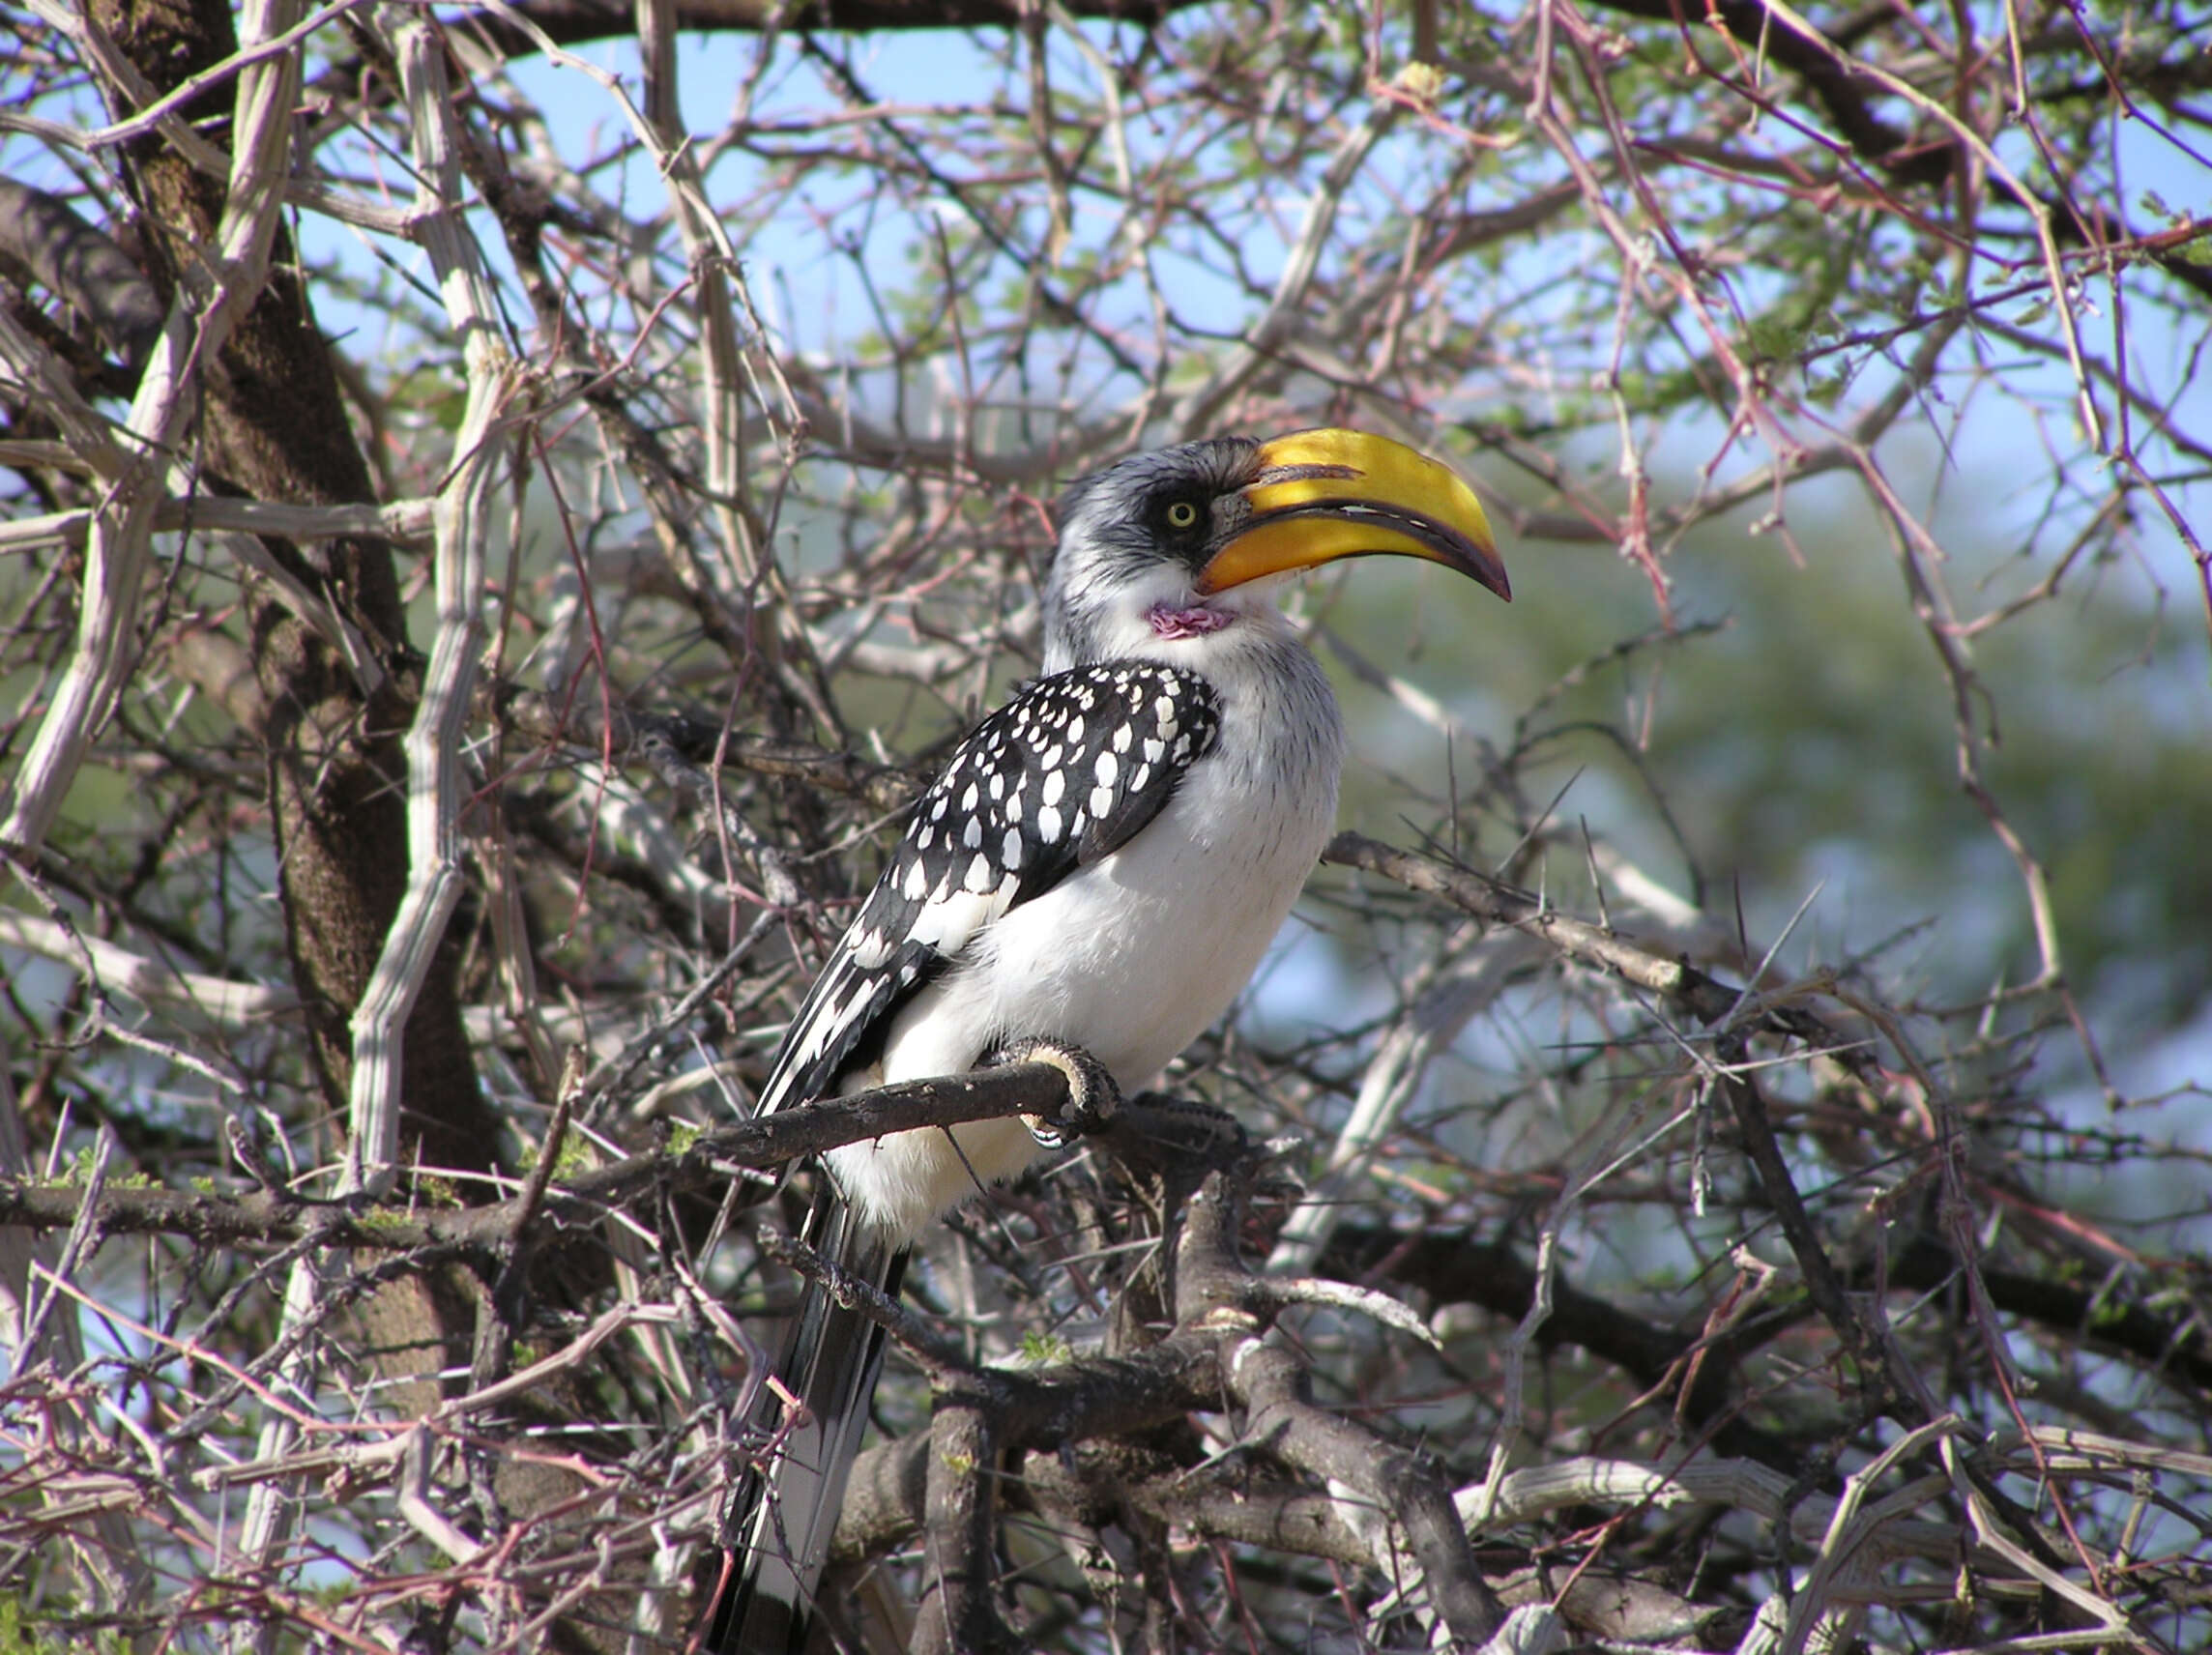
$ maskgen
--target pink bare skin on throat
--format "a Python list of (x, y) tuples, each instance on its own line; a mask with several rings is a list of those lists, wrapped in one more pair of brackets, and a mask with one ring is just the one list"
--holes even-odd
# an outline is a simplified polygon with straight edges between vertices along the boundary
[(1156, 604), (1149, 611), (1147, 619), (1156, 636), (1171, 639), (1198, 636), (1218, 631), (1231, 624), (1233, 618), (1229, 613), (1202, 605), (1183, 607), (1163, 603)]

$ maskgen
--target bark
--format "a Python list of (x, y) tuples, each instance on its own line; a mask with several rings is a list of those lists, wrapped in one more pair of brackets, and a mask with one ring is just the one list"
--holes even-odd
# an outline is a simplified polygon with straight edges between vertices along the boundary
[[(366, 696), (352, 666), (265, 587), (253, 588), (248, 621), (252, 656), (264, 702), (268, 784), (288, 951), (307, 1021), (316, 1078), (334, 1111), (342, 1110), (351, 1064), (349, 1020), (375, 963), (406, 881), (401, 752), (413, 670), (392, 545), (381, 537), (346, 537), (304, 546), (269, 538), (269, 551), (368, 640), (388, 689)], [(372, 502), (375, 492), (284, 231), (280, 227), (267, 285), (203, 380), (203, 458), (222, 482), (255, 499), (316, 506)], [(453, 980), (451, 940), (419, 999), (404, 1047), (410, 1153), (428, 1165), (482, 1171), (492, 1166), (496, 1122), (476, 1087)], [(222, 182), (198, 171), (156, 135), (128, 146), (128, 177), (142, 218), (149, 274), (164, 297), (193, 275), (221, 212)], [(94, 0), (89, 15), (158, 90), (215, 65), (238, 49), (231, 13), (222, 0)], [(184, 110), (189, 121), (220, 120), (232, 94), (227, 80)]]
[[(262, 579), (247, 583), (247, 649), (259, 694), (266, 786), (287, 952), (308, 1036), (308, 1058), (320, 1090), (341, 1131), (352, 1066), (351, 1018), (374, 969), (407, 882), (403, 739), (418, 680), (391, 542), (364, 535), (302, 544), (263, 536), (270, 557), (363, 638), (372, 661), (350, 663)], [(278, 225), (266, 283), (200, 379), (199, 458), (213, 489), (304, 507), (373, 502), (376, 495), (283, 225)], [(497, 1120), (478, 1089), (456, 993), (454, 939), (450, 931), (417, 1001), (404, 1045), (403, 1164), (487, 1172), (496, 1165)], [(404, 1417), (422, 1417), (442, 1399), (437, 1374), (467, 1366), (480, 1289), (470, 1271), (456, 1268), (393, 1277), (354, 1307), (351, 1323), (366, 1359), (387, 1383), (383, 1403)], [(215, 243), (226, 187), (154, 135), (125, 147), (126, 183), (138, 213), (147, 273), (165, 302), (180, 288), (200, 292), (228, 274), (206, 270), (204, 249)], [(232, 15), (224, 0), (93, 0), (88, 15), (158, 93), (219, 63), (239, 49)], [(235, 95), (226, 78), (181, 111), (198, 130), (221, 132)]]

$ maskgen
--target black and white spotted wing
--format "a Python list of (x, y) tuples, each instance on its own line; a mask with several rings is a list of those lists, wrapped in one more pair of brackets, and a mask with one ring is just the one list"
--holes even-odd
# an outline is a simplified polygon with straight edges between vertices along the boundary
[(899, 1005), (947, 966), (996, 918), (1129, 841), (1166, 806), (1190, 765), (1210, 751), (1220, 724), (1217, 698), (1204, 678), (1173, 667), (1127, 662), (1078, 667), (1032, 682), (972, 732), (916, 806), (900, 845), (791, 1024), (760, 1100), (762, 1114), (826, 1094), (844, 1069), (866, 1060)]

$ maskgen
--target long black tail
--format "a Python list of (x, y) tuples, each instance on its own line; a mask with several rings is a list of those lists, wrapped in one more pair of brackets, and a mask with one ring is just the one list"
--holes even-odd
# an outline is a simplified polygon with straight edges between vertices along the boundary
[[(730, 1584), (716, 1610), (707, 1647), (717, 1655), (799, 1655), (805, 1643), (818, 1584), (883, 1360), (884, 1329), (856, 1311), (840, 1308), (825, 1289), (808, 1282), (777, 1375), (806, 1406), (807, 1417), (790, 1430), (767, 1473), (747, 1477), (736, 1493), (729, 1526), (740, 1550)], [(861, 1281), (895, 1295), (909, 1254), (855, 1219), (827, 1178), (805, 1226), (805, 1239), (818, 1255)], [(764, 1390), (747, 1425), (758, 1439), (782, 1427), (786, 1411), (772, 1390)]]

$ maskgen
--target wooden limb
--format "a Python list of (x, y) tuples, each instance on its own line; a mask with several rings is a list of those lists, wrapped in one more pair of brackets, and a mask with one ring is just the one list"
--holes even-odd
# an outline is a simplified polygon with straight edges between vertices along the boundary
[[(1237, 1338), (1221, 1361), (1231, 1393), (1249, 1409), (1241, 1435), (1247, 1444), (1351, 1495), (1355, 1528), (1403, 1527), (1407, 1549), (1426, 1586), (1431, 1609), (1459, 1643), (1485, 1643), (1504, 1621), (1503, 1610), (1485, 1584), (1444, 1481), (1423, 1458), (1390, 1443), (1357, 1422), (1323, 1410), (1309, 1400), (1304, 1363), (1286, 1346), (1258, 1336)], [(1388, 1540), (1381, 1540), (1377, 1552), (1397, 1550)]]
[[(909, 1083), (825, 1101), (701, 1134), (679, 1147), (632, 1157), (548, 1187), (537, 1200), (539, 1225), (574, 1224), (660, 1189), (706, 1189), (725, 1182), (734, 1169), (767, 1170), (801, 1156), (895, 1132), (1059, 1110), (1065, 1096), (1065, 1074), (1052, 1064), (1027, 1062), (945, 1080)], [(429, 1245), (495, 1249), (516, 1239), (516, 1217), (535, 1197), (527, 1190), (503, 1203), (469, 1208), (386, 1208), (359, 1202), (322, 1202), (263, 1190), (234, 1196), (129, 1186), (102, 1191), (95, 1217), (106, 1234), (171, 1234), (217, 1245), (312, 1238), (321, 1246), (395, 1249)], [(71, 1183), (0, 1179), (0, 1225), (64, 1229), (75, 1221), (84, 1192)]]
[(1656, 953), (1608, 926), (1575, 918), (1505, 882), (1348, 831), (1339, 833), (1324, 852), (1324, 861), (1374, 872), (1415, 891), (1440, 897), (1476, 918), (1520, 930), (1575, 963), (1605, 972), (1664, 1000), (1705, 1025), (1716, 1024), (1753, 1012), (1745, 1027), (1800, 1038), (1831, 1051), (1848, 1066), (1854, 1061), (1857, 1047), (1798, 1007), (1760, 1003), (1745, 991), (1719, 981), (1677, 958)]
[(1183, 1326), (1206, 1326), (1220, 1338), (1218, 1365), (1227, 1393), (1248, 1410), (1240, 1437), (1283, 1464), (1352, 1492), (1373, 1513), (1402, 1526), (1408, 1548), (1427, 1585), (1430, 1607), (1455, 1639), (1478, 1645), (1504, 1621), (1503, 1610), (1484, 1586), (1464, 1528), (1453, 1510), (1448, 1486), (1426, 1463), (1355, 1423), (1319, 1410), (1305, 1394), (1303, 1363), (1289, 1348), (1267, 1337), (1260, 1307), (1267, 1301), (1264, 1289), (1237, 1262), (1237, 1239), (1244, 1205), (1263, 1160), (1253, 1153), (1230, 1171), (1210, 1174), (1188, 1210), (1178, 1253), (1178, 1312)]
[(1001, 1447), (995, 1386), (969, 1380), (938, 1398), (930, 1428), (923, 1527), (923, 1582), (910, 1649), (914, 1655), (950, 1655), (1013, 1649), (1018, 1645), (995, 1608), (995, 1490)]

